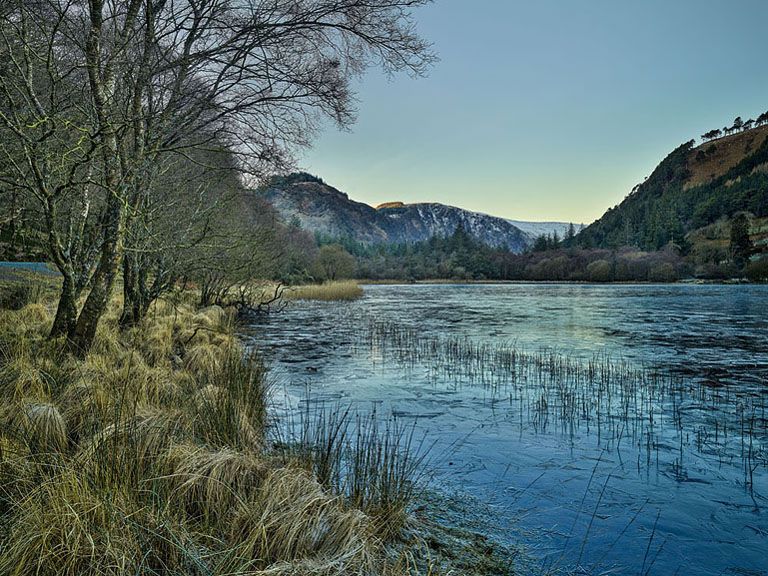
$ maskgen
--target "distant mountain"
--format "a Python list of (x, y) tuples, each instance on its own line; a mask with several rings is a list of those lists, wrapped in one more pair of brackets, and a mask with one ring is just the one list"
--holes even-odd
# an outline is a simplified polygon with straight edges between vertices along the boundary
[(514, 223), (505, 219), (438, 203), (405, 204), (401, 202), (391, 202), (374, 207), (351, 200), (348, 195), (325, 183), (319, 178), (301, 172), (282, 177), (276, 177), (258, 190), (258, 194), (270, 202), (286, 222), (297, 220), (303, 229), (334, 237), (348, 237), (363, 243), (376, 244), (412, 243), (428, 239), (436, 235), (449, 236), (460, 225), (472, 236), (491, 246), (507, 246), (512, 252), (520, 253), (534, 241), (538, 230), (567, 229), (568, 223)]
[[(555, 232), (561, 240), (565, 237), (572, 223), (556, 222), (529, 222), (513, 220), (506, 220), (519, 229), (520, 229), (530, 237), (534, 239), (540, 236), (553, 236)], [(574, 231), (578, 232), (583, 225), (580, 223), (573, 223)]]
[(272, 178), (270, 182), (257, 190), (258, 194), (272, 204), (282, 218), (288, 223), (297, 222), (303, 229), (336, 237), (347, 236), (360, 242), (377, 244), (398, 240), (391, 238), (391, 223), (371, 206), (350, 200), (348, 195), (325, 183), (319, 178), (303, 173), (297, 173), (286, 176)]
[(424, 240), (437, 235), (449, 236), (460, 225), (473, 237), (488, 245), (496, 247), (506, 246), (514, 252), (521, 252), (530, 244), (531, 238), (520, 229), (504, 219), (439, 203), (422, 203), (406, 204), (398, 202), (379, 205), (376, 209), (379, 216), (384, 218), (391, 224), (392, 238), (396, 238), (396, 242), (412, 242)]
[(646, 250), (659, 249), (671, 242), (687, 249), (693, 232), (712, 225), (722, 219), (731, 219), (736, 212), (747, 211), (758, 217), (768, 216), (768, 123), (758, 127), (713, 140), (694, 147), (694, 141), (684, 143), (669, 154), (643, 183), (639, 184), (620, 204), (607, 210), (604, 215), (577, 236), (578, 244), (587, 247), (611, 248), (626, 245), (636, 246)]

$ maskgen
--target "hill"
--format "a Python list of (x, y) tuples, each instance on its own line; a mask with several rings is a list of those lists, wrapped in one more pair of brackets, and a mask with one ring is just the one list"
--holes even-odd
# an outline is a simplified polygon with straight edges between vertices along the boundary
[(584, 247), (614, 248), (622, 245), (636, 246), (646, 250), (657, 250), (671, 242), (678, 245), (686, 252), (691, 248), (691, 241), (701, 235), (694, 232), (731, 218), (738, 212), (745, 211), (751, 213), (757, 220), (768, 215), (768, 124), (714, 140), (694, 147), (694, 140), (684, 143), (671, 152), (644, 182), (640, 184), (617, 206), (606, 211), (604, 215), (577, 235), (577, 242)]
[(347, 238), (366, 244), (395, 244), (420, 242), (435, 236), (449, 236), (461, 226), (470, 236), (492, 247), (507, 247), (518, 254), (532, 244), (537, 234), (526, 231), (525, 226), (533, 230), (553, 231), (568, 228), (566, 223), (517, 223), (493, 216), (438, 203), (416, 203), (388, 202), (375, 207), (351, 200), (347, 194), (327, 184), (319, 178), (303, 172), (274, 178), (256, 191), (259, 196), (269, 201), (286, 222), (298, 224), (304, 229), (334, 238)]

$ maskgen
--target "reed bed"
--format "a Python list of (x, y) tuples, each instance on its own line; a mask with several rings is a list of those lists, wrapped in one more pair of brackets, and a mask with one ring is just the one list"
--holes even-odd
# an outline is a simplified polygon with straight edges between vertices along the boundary
[(432, 337), (407, 326), (379, 319), (370, 319), (359, 345), (367, 352), (372, 349), (407, 370), (426, 369), (432, 381), (461, 386), (483, 386), (497, 405), (499, 401), (507, 403), (509, 413), (521, 426), (541, 432), (555, 431), (567, 436), (592, 435), (603, 449), (631, 454), (639, 470), (659, 465), (659, 451), (672, 455), (672, 473), (686, 478), (686, 452), (693, 450), (718, 460), (719, 465), (737, 468), (744, 486), (751, 492), (757, 472), (768, 470), (768, 388), (764, 379), (738, 385), (709, 379), (694, 381), (668, 369), (640, 366), (602, 354), (586, 360), (547, 349), (532, 352), (520, 349), (513, 343), (486, 343), (459, 336)]
[[(312, 429), (317, 445), (305, 435), (303, 444), (275, 450), (267, 404), (269, 377), (259, 356), (245, 354), (235, 337), (233, 315), (215, 306), (198, 312), (181, 299), (158, 302), (141, 325), (120, 333), (117, 328), (119, 302), (113, 303), (91, 354), (83, 361), (67, 355), (64, 342), (51, 342), (44, 337), (52, 322), (52, 304), (35, 302), (14, 311), (0, 309), (0, 575), (52, 574), (81, 575), (283, 575), (379, 574), (392, 576), (418, 573), (409, 546), (390, 551), (405, 525), (416, 479), (416, 462), (407, 456), (407, 439), (400, 428), (381, 427), (372, 419), (359, 420), (353, 435), (351, 421), (344, 424), (346, 437), (338, 462), (320, 463), (320, 439), (329, 437), (339, 424), (325, 420)], [(430, 561), (424, 571), (435, 573)]]
[(292, 420), (287, 431), (289, 438), (284, 445), (291, 447), (292, 454), (311, 470), (319, 481), (333, 492), (342, 496), (374, 521), (376, 532), (388, 541), (394, 541), (407, 526), (409, 509), (417, 498), (428, 468), (425, 462), (430, 453), (422, 438), (415, 441), (415, 425), (408, 426), (392, 417), (382, 421), (375, 412), (367, 413), (353, 412), (338, 405), (330, 406), (306, 398), (297, 419)]
[(316, 284), (300, 286), (296, 286), (286, 290), (284, 294), (287, 299), (298, 300), (346, 301), (355, 300), (361, 298), (364, 294), (363, 290), (356, 281), (336, 281), (320, 284)]

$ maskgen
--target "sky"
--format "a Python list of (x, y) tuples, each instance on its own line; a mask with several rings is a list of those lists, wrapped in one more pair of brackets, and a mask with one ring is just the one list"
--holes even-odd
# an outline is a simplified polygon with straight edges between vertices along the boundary
[(378, 70), (371, 70), (357, 86), (359, 116), (350, 131), (339, 131), (329, 124), (299, 162), (302, 168), (319, 176), (355, 200), (374, 205), (388, 201), (439, 202), (511, 219), (589, 223), (620, 202), (674, 147), (711, 129), (730, 125), (735, 117), (754, 118), (768, 109), (768, 0), (438, 0), (414, 13), (421, 35), (433, 43), (440, 59), (425, 78), (413, 79), (403, 74), (390, 79)]

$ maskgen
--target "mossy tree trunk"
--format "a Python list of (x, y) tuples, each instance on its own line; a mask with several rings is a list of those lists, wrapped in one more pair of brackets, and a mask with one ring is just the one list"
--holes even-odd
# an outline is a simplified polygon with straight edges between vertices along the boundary
[[(98, 324), (107, 308), (117, 276), (122, 253), (123, 231), (125, 212), (121, 200), (116, 193), (109, 197), (103, 229), (103, 238), (99, 260), (91, 282), (91, 289), (81, 311), (74, 328), (69, 332), (70, 347), (76, 354), (85, 355), (90, 349), (94, 340)], [(112, 170), (114, 174), (107, 174), (107, 184), (113, 186), (119, 186), (119, 177), (116, 170)]]
[(147, 280), (147, 265), (141, 263), (135, 254), (125, 253), (123, 259), (123, 288), (124, 297), (123, 310), (119, 322), (120, 326), (124, 328), (136, 325), (143, 320), (151, 303), (154, 299), (152, 291)]
[(114, 42), (111, 57), (105, 60), (102, 53), (105, 0), (89, 0), (89, 26), (85, 50), (86, 67), (98, 131), (97, 140), (102, 153), (104, 186), (108, 194), (102, 227), (102, 239), (99, 260), (91, 282), (91, 289), (75, 326), (68, 336), (73, 352), (82, 355), (86, 354), (93, 344), (99, 322), (107, 308), (117, 276), (123, 249), (126, 209), (126, 193), (130, 180), (130, 175), (125, 173), (125, 158), (121, 157), (121, 143), (118, 136), (121, 126), (116, 117), (120, 103), (115, 101), (117, 76), (122, 72), (127, 47), (134, 32), (135, 23), (142, 5), (142, 0), (131, 0), (127, 4), (122, 28)]
[(64, 274), (62, 287), (55, 318), (49, 337), (54, 338), (68, 335), (74, 330), (77, 319), (77, 294), (74, 276)]

